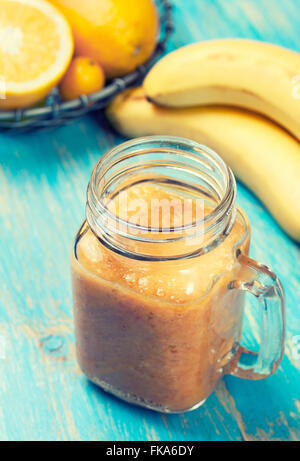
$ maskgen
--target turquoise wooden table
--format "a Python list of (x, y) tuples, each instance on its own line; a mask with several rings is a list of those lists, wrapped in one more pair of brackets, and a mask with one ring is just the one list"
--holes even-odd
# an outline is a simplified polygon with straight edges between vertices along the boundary
[[(300, 247), (287, 237), (252, 193), (239, 184), (239, 203), (247, 212), (253, 225), (252, 256), (271, 265), (281, 279), (285, 289), (287, 313), (287, 332), (286, 351), (282, 364), (276, 374), (266, 380), (253, 382), (227, 376), (202, 407), (191, 413), (166, 416), (126, 404), (106, 394), (87, 381), (78, 368), (75, 357), (69, 265), (69, 252), (71, 240), (83, 219), (86, 187), (93, 165), (105, 151), (123, 140), (110, 129), (100, 113), (97, 117), (86, 117), (71, 125), (49, 132), (22, 135), (0, 134), (0, 279), (0, 440), (207, 440), (300, 440), (300, 315), (299, 306), (300, 284)], [(300, 51), (300, 10), (298, 0), (173, 0), (176, 31), (168, 45), (168, 51), (190, 42), (218, 37), (248, 37), (277, 43)], [(248, 325), (255, 326), (255, 316), (251, 317)], [(252, 335), (246, 330), (246, 339)]]

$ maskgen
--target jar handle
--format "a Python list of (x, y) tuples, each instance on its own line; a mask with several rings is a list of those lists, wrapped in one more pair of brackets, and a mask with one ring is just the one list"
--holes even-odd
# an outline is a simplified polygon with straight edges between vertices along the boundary
[(248, 257), (238, 250), (237, 255), (238, 260), (244, 267), (253, 270), (256, 277), (251, 282), (247, 281), (235, 280), (230, 282), (228, 288), (231, 289), (236, 289), (249, 292), (255, 296), (259, 302), (262, 311), (261, 322), (261, 339), (258, 353), (249, 350), (238, 344), (237, 351), (233, 359), (228, 365), (227, 373), (245, 379), (261, 379), (269, 376), (274, 373), (281, 361), (284, 351), (285, 325), (285, 316), (284, 297), (282, 285), (276, 275), (266, 266)]

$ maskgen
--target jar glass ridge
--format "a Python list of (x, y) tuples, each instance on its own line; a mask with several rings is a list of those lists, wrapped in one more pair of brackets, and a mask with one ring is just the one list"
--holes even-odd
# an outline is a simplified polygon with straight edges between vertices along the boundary
[[(102, 241), (116, 251), (138, 259), (163, 259), (163, 256), (130, 252), (130, 240), (145, 242), (155, 240), (156, 246), (162, 242), (165, 246), (179, 240), (187, 244), (186, 253), (182, 254), (169, 254), (165, 259), (173, 259), (196, 256), (211, 249), (230, 232), (235, 219), (236, 207), (235, 203), (236, 193), (236, 186), (234, 177), (231, 171), (221, 158), (210, 149), (187, 139), (168, 137), (151, 136), (146, 138), (139, 138), (116, 147), (99, 160), (92, 173), (87, 192), (87, 200), (86, 215), (89, 226)], [(142, 182), (148, 182), (165, 185), (172, 184), (179, 189), (189, 189), (198, 194), (211, 201), (211, 211), (197, 222), (189, 223), (185, 226), (171, 229), (172, 234), (170, 238), (170, 229), (151, 229), (126, 222), (111, 213), (107, 206), (107, 202), (125, 189)], [(138, 232), (138, 236), (131, 231), (134, 227)], [(190, 240), (196, 237), (195, 246)]]

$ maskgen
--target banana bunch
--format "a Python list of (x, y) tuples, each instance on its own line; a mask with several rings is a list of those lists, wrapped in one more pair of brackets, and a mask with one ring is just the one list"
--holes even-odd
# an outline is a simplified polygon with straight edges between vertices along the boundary
[(187, 137), (209, 146), (222, 156), (240, 180), (248, 186), (262, 201), (285, 231), (296, 240), (300, 242), (300, 55), (275, 45), (246, 40), (226, 39), (199, 43), (180, 48), (159, 61), (147, 75), (142, 88), (126, 90), (115, 98), (107, 109), (107, 116), (118, 131), (128, 137), (151, 135), (173, 135)]

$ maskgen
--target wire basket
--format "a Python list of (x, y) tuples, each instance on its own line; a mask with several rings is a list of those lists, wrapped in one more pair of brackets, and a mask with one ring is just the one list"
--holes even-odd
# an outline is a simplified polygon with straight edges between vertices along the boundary
[(121, 78), (117, 78), (113, 80), (100, 91), (89, 95), (83, 95), (79, 98), (67, 102), (63, 102), (60, 97), (58, 89), (54, 88), (50, 93), (42, 106), (6, 111), (0, 111), (0, 130), (4, 131), (19, 132), (56, 127), (73, 121), (89, 113), (106, 107), (112, 98), (124, 89), (137, 83), (143, 78), (154, 61), (162, 54), (165, 49), (166, 43), (173, 29), (172, 18), (172, 7), (168, 0), (156, 0), (160, 16), (160, 38), (152, 55), (148, 61), (143, 65), (139, 66), (135, 71)]

